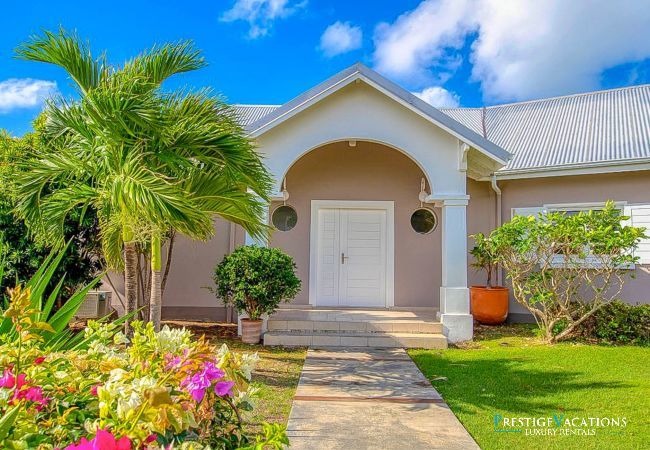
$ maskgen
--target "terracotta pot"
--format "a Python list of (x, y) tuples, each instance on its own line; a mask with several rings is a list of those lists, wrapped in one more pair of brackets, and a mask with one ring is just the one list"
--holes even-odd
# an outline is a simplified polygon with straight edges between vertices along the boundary
[(263, 321), (261, 320), (241, 319), (242, 331), (242, 342), (250, 344), (257, 344), (260, 342), (262, 330), (262, 325)]
[(506, 320), (508, 313), (508, 304), (509, 292), (508, 288), (499, 286), (488, 288), (484, 286), (471, 286), (470, 290), (471, 308), (474, 319), (483, 324), (495, 325), (502, 324)]

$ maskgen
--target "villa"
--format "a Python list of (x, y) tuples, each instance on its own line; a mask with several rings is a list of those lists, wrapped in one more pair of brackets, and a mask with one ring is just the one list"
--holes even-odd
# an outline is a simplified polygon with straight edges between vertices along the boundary
[[(600, 207), (612, 199), (635, 226), (650, 227), (650, 85), (645, 85), (481, 108), (437, 109), (362, 64), (353, 65), (283, 105), (236, 105), (243, 125), (255, 141), (277, 183), (269, 209), (269, 221), (276, 229), (267, 245), (280, 247), (295, 259), (303, 291), (270, 324), (265, 343), (314, 344), (351, 345), (373, 345), (365, 331), (391, 331), (404, 346), (424, 346), (421, 339), (427, 336), (440, 344), (472, 339), (473, 327), (468, 286), (485, 282), (469, 265), (470, 234), (487, 233), (514, 215), (527, 215), (554, 210), (572, 212)], [(214, 265), (238, 245), (254, 242), (240, 228), (220, 219), (215, 221), (216, 235), (209, 243), (178, 240), (164, 298), (163, 318), (224, 321), (228, 313), (209, 290)], [(644, 240), (638, 248), (639, 264), (630, 268), (637, 276), (626, 285), (621, 297), (630, 303), (650, 303), (650, 240)], [(511, 300), (510, 321), (530, 321), (530, 315)]]

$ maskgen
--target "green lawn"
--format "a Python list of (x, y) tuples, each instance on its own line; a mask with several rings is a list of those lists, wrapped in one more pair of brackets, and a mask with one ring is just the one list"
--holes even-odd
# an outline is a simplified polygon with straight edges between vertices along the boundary
[[(519, 448), (524, 449), (570, 449), (574, 448), (633, 449), (650, 448), (650, 348), (632, 347), (609, 347), (567, 343), (549, 346), (539, 342), (535, 337), (531, 327), (525, 326), (480, 328), (476, 341), (468, 346), (439, 351), (423, 350), (411, 350), (409, 354), (443, 397), (457, 416), (483, 449)], [(494, 428), (495, 413), (507, 417), (551, 417), (564, 414), (565, 418), (576, 417), (624, 417), (628, 420), (626, 428), (597, 428), (592, 436), (563, 435), (551, 436), (533, 436), (520, 432), (496, 432)]]

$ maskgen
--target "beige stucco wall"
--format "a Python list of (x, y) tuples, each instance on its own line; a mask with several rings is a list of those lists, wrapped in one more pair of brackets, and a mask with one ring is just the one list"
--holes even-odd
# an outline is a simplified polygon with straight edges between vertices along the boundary
[[(243, 245), (244, 241), (244, 233), (242, 228), (234, 225), (224, 219), (216, 218), (214, 222), (214, 236), (206, 242), (192, 240), (180, 235), (176, 236), (172, 257), (172, 261), (163, 298), (163, 318), (169, 318), (199, 320), (222, 320), (226, 318), (225, 309), (222, 304), (208, 288), (214, 287), (212, 276), (215, 265), (236, 246)], [(105, 280), (101, 288), (113, 292), (113, 306), (122, 311), (118, 296), (124, 297), (124, 284), (123, 273), (110, 273), (110, 277), (115, 289)], [(166, 263), (167, 247), (163, 251), (163, 270)]]
[[(538, 207), (548, 204), (603, 202), (608, 200), (623, 201), (630, 203), (650, 203), (650, 172), (639, 171), (622, 173), (504, 180), (498, 182), (502, 192), (502, 218), (504, 222), (510, 220), (513, 208)], [(468, 210), (468, 230), (470, 234), (477, 231), (487, 232), (494, 227), (493, 219), (489, 219), (485, 215), (494, 210), (494, 196), (488, 182), (476, 182), (468, 179), (468, 192), (471, 198)], [(622, 299), (632, 303), (650, 303), (650, 265), (638, 265), (635, 271), (635, 279), (628, 280), (621, 295)], [(469, 284), (484, 284), (483, 276), (469, 269)], [(522, 308), (511, 300), (511, 313), (524, 313)], [(470, 239), (469, 248), (473, 245)]]
[[(287, 175), (287, 186), (290, 196), (288, 203), (295, 208), (298, 214), (298, 221), (295, 228), (287, 232), (275, 231), (269, 244), (282, 248), (295, 259), (302, 282), (302, 290), (295, 300), (295, 304), (308, 304), (309, 280), (309, 242), (311, 200), (370, 200), (395, 202), (395, 306), (438, 306), (441, 275), (440, 263), (440, 227), (427, 236), (414, 233), (410, 225), (410, 215), (420, 205), (418, 195), (423, 174), (417, 165), (406, 156), (395, 150), (379, 144), (359, 141), (356, 147), (349, 147), (347, 142), (328, 144), (305, 155), (292, 166)], [(271, 209), (275, 208), (279, 203), (274, 202)]]

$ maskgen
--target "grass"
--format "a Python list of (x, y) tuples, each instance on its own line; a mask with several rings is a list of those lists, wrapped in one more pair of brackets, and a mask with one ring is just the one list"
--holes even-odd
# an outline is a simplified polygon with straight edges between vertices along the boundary
[(236, 336), (236, 325), (211, 323), (191, 322), (164, 322), (172, 326), (184, 326), (190, 329), (197, 335), (205, 335), (210, 338), (215, 345), (227, 344), (232, 351), (251, 353), (257, 352), (260, 358), (252, 378), (252, 385), (259, 389), (259, 395), (256, 408), (248, 418), (248, 425), (252, 431), (261, 431), (261, 422), (287, 424), (293, 398), (299, 379), (306, 354), (306, 348), (265, 347), (261, 345), (250, 345), (242, 343)]
[[(414, 361), (441, 394), (456, 415), (483, 449), (519, 448), (524, 449), (581, 449), (648, 448), (650, 434), (650, 348), (634, 347), (612, 347), (565, 343), (549, 346), (539, 341), (531, 326), (520, 325), (499, 327), (479, 327), (475, 342), (463, 347), (439, 351), (425, 350), (408, 351)], [(562, 415), (566, 418), (579, 417), (626, 417), (628, 426), (621, 428), (595, 428), (595, 435), (562, 435), (550, 436), (526, 435), (525, 430), (521, 432), (495, 432), (494, 427), (495, 413), (507, 417), (550, 417)], [(546, 427), (561, 432), (556, 426)]]

